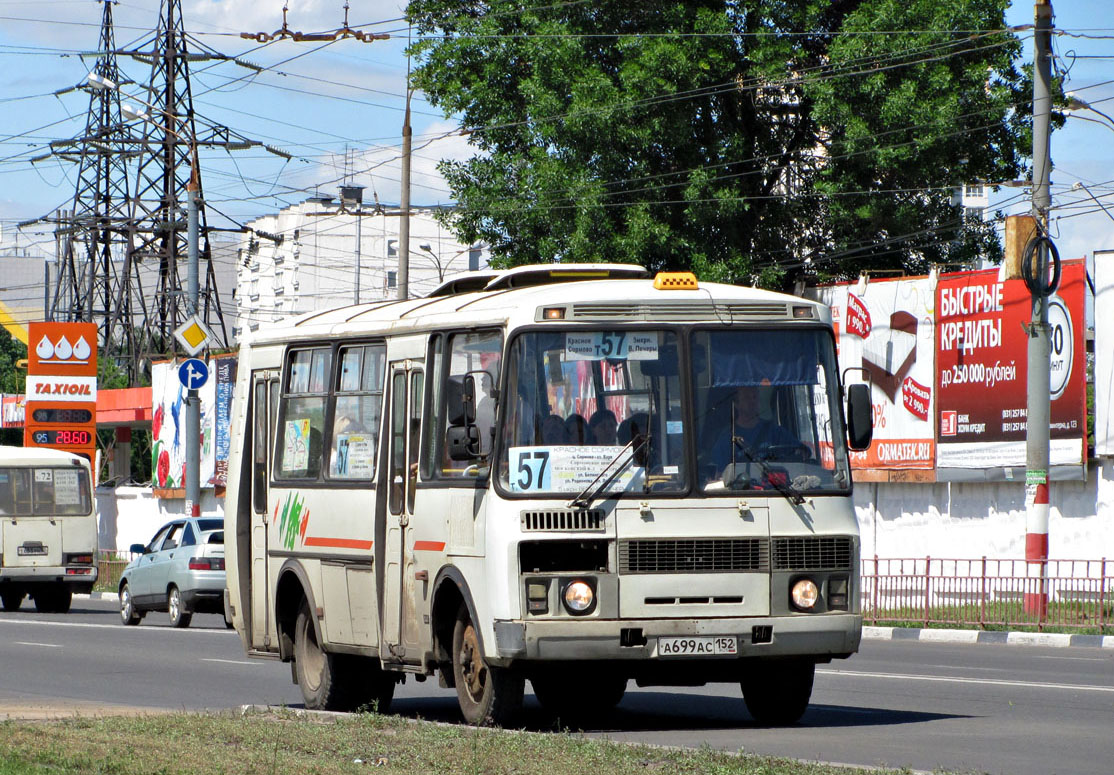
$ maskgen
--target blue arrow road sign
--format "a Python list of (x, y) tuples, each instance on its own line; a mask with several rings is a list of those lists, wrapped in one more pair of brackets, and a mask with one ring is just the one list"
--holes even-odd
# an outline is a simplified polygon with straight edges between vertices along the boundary
[(206, 383), (209, 376), (209, 370), (204, 361), (196, 358), (191, 358), (183, 362), (178, 369), (178, 374), (180, 382), (186, 389), (191, 390), (199, 389)]

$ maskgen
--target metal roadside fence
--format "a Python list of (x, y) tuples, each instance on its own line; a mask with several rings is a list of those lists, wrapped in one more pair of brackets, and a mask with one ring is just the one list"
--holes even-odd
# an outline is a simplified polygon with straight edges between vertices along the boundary
[[(1077, 630), (1105, 634), (1114, 632), (1114, 566), (1106, 560), (1048, 560), (1036, 563), (1020, 559), (877, 558), (863, 558), (861, 565), (861, 603), (864, 623), (904, 625), (1034, 629), (1040, 631), (1049, 628)], [(1047, 600), (1040, 607), (1026, 606), (1026, 597)]]
[(131, 552), (106, 551), (102, 550), (99, 554), (98, 565), (98, 579), (96, 585), (96, 589), (116, 591), (123, 571), (133, 556)]

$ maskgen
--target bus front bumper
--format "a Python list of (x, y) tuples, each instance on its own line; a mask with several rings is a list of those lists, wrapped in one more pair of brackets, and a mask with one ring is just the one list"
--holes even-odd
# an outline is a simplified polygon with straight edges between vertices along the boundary
[[(664, 662), (711, 659), (735, 659), (753, 657), (816, 657), (822, 659), (845, 657), (858, 650), (862, 629), (862, 619), (860, 614), (820, 614), (814, 615), (735, 618), (691, 619), (500, 621), (495, 621), (496, 662), (588, 660), (596, 661), (659, 660)], [(714, 654), (677, 653), (678, 646), (688, 648), (688, 641), (698, 648), (716, 649)]]

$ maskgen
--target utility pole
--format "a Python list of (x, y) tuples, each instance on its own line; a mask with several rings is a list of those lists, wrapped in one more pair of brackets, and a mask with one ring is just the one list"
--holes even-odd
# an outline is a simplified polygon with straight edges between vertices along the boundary
[[(187, 196), (187, 315), (196, 315), (199, 310), (200, 285), (199, 278), (199, 232), (200, 188), (196, 144), (192, 143), (192, 161), (191, 178), (186, 188)], [(185, 510), (186, 516), (200, 517), (200, 461), (201, 443), (200, 420), (200, 397), (197, 388), (189, 388), (186, 400), (186, 461)]]
[(401, 167), (400, 206), (399, 255), (397, 289), (397, 299), (404, 300), (408, 298), (410, 225), (410, 172), (412, 135), (410, 101), (411, 93), (408, 74), (405, 112), (404, 117)]
[(1043, 621), (1047, 615), (1048, 587), (1050, 428), (1050, 336), (1047, 296), (1054, 291), (1048, 277), (1050, 247), (1054, 249), (1048, 235), (1048, 213), (1050, 206), (1051, 35), (1053, 15), (1051, 0), (1035, 0), (1033, 123), (1033, 170), (1032, 211), (1038, 226), (1038, 234), (1026, 249), (1025, 280), (1032, 294), (1032, 319), (1027, 331), (1026, 514), (1026, 560), (1030, 584), (1026, 588), (1024, 603), (1025, 611)]

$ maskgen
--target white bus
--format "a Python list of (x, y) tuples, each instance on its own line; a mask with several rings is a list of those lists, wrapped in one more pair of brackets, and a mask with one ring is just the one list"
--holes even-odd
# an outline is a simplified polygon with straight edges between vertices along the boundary
[(98, 528), (89, 462), (83, 457), (66, 452), (42, 448), (0, 447), (0, 542), (3, 556), (0, 560), (0, 601), (5, 611), (17, 610), (29, 594), (40, 612), (63, 613), (69, 612), (73, 592), (91, 592), (98, 575)]
[(822, 304), (764, 291), (701, 282), (688, 273), (650, 276), (642, 268), (622, 265), (551, 265), (465, 274), (421, 299), (372, 303), (303, 315), (287, 325), (258, 331), (240, 349), (225, 509), (229, 607), (248, 654), (288, 660), (309, 708), (341, 709), (372, 702), (385, 710), (398, 681), (438, 674), (442, 687), (455, 687), (463, 717), (472, 724), (513, 724), (528, 679), (539, 702), (568, 721), (617, 705), (631, 679), (641, 686), (738, 682), (752, 715), (767, 723), (790, 723), (807, 708), (816, 663), (850, 656), (860, 644), (859, 544), (847, 450), (869, 444), (870, 418), (866, 385), (851, 386), (845, 416), (830, 313)]

